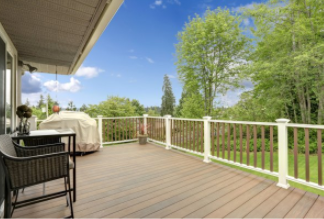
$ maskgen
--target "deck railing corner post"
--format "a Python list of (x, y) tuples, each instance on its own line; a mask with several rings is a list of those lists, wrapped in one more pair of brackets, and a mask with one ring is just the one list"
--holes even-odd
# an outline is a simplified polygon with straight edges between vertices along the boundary
[(210, 155), (210, 144), (211, 140), (210, 135), (210, 120), (213, 119), (209, 116), (205, 116), (204, 118), (203, 116), (204, 122), (204, 158), (203, 162), (208, 163), (210, 163), (211, 162), (209, 157)]
[(30, 131), (38, 130), (37, 129), (37, 117), (35, 115), (31, 115), (33, 116), (29, 119), (30, 123)]
[(278, 124), (278, 162), (279, 160), (278, 166), (278, 170), (279, 176), (277, 186), (280, 187), (287, 189), (289, 188), (289, 185), (287, 181), (288, 171), (288, 129), (287, 124), (288, 124), (290, 120), (281, 118), (282, 119), (277, 119), (276, 121)]
[(170, 115), (165, 115), (164, 118), (165, 118), (165, 122), (166, 136), (166, 150), (170, 150), (171, 148), (171, 120), (172, 116)]
[(101, 115), (99, 115), (97, 116), (98, 120), (98, 128), (100, 139), (100, 152), (103, 148), (103, 139), (102, 134), (103, 136), (102, 127), (103, 127), (102, 124), (102, 120), (103, 116)]
[(144, 127), (143, 125), (144, 130), (144, 134), (148, 134), (147, 129), (147, 119), (149, 115), (147, 114), (143, 114), (143, 123)]

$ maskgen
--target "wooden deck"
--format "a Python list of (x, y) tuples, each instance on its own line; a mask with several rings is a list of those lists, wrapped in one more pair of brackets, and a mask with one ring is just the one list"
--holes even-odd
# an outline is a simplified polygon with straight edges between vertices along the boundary
[[(106, 147), (103, 151), (77, 158), (77, 173), (78, 187), (77, 200), (74, 204), (75, 217), (82, 218), (92, 218), (96, 217), (117, 218), (125, 217), (130, 218), (198, 218), (243, 217), (300, 218), (304, 217), (319, 218), (324, 218), (324, 197), (293, 188), (287, 190), (277, 187), (275, 182), (224, 166), (216, 164), (206, 164), (200, 159), (172, 151), (168, 151), (161, 147), (149, 144), (144, 146), (136, 144), (126, 144), (110, 147)], [(18, 209), (14, 212), (14, 217), (50, 218), (63, 217), (69, 214), (65, 199), (61, 198)], [(27, 188), (20, 198), (42, 193), (42, 186)], [(62, 181), (45, 184), (48, 193), (63, 185)]]

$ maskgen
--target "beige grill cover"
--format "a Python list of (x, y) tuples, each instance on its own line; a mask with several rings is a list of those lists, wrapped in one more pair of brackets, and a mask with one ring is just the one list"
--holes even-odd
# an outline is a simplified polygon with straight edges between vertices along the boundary
[[(70, 128), (76, 132), (76, 151), (81, 152), (87, 152), (99, 150), (100, 146), (100, 138), (98, 129), (96, 121), (89, 116), (85, 113), (81, 112), (62, 111), (58, 114), (53, 114), (47, 118), (47, 119), (40, 123), (39, 128), (43, 130), (46, 129), (63, 129)], [(61, 140), (67, 144), (67, 139)], [(72, 141), (71, 143), (71, 150), (72, 148)]]

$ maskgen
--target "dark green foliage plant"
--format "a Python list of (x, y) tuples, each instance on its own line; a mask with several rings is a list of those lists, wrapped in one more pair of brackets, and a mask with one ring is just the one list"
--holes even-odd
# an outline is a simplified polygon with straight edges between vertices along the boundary
[(174, 114), (175, 102), (175, 98), (172, 89), (171, 83), (169, 78), (168, 75), (164, 75), (163, 87), (162, 88), (163, 94), (162, 98), (161, 111), (161, 116), (168, 115), (172, 115)]

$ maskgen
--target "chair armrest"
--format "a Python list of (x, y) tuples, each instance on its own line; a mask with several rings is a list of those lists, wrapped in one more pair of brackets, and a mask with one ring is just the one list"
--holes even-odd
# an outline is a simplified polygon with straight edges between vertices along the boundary
[(59, 143), (44, 145), (33, 146), (23, 147), (18, 144), (14, 142), (15, 149), (18, 157), (27, 157), (40, 155), (44, 154), (48, 154), (60, 152), (64, 152), (65, 150), (65, 144), (63, 143)]
[(4, 166), (6, 173), (9, 177), (11, 189), (17, 189), (25, 187), (34, 185), (48, 181), (65, 177), (69, 176), (69, 156), (68, 152), (61, 152), (57, 153), (28, 157), (12, 157), (1, 153), (3, 166)]

